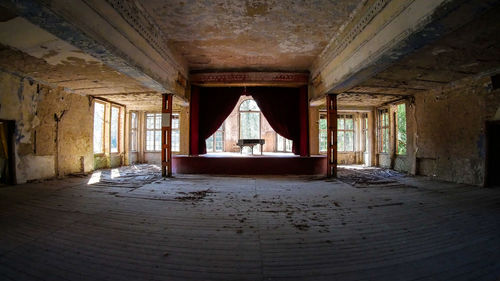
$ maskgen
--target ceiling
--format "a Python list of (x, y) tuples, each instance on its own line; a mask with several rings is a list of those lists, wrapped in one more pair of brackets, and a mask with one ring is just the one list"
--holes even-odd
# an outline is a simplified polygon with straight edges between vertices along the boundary
[(232, 1), (226, 0), (207, 1), (189, 0), (166, 1), (162, 0), (141, 1), (142, 6), (160, 28), (170, 46), (187, 60), (190, 70), (259, 70), (304, 71), (309, 69), (313, 61), (339, 30), (366, 1), (332, 0), (264, 0), (250, 1), (236, 0)]
[(395, 100), (400, 100), (403, 96), (424, 93), (432, 89), (438, 89), (459, 80), (480, 75), (486, 75), (490, 72), (494, 73), (498, 72), (500, 65), (500, 35), (500, 24), (498, 17), (500, 6), (492, 9), (479, 18), (459, 29), (416, 51), (356, 86), (339, 95), (339, 104), (352, 106), (367, 105), (375, 106)]

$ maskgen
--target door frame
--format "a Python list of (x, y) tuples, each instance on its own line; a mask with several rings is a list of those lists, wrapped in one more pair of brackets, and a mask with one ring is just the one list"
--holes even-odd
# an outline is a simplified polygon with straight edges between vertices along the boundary
[(9, 176), (9, 180), (6, 184), (13, 185), (17, 184), (16, 176), (15, 161), (15, 152), (14, 154), (15, 146), (15, 139), (14, 135), (15, 129), (15, 122), (14, 120), (10, 120), (0, 119), (0, 122), (2, 122), (7, 125), (6, 126), (7, 139), (8, 151), (8, 159), (9, 159), (7, 163), (9, 171), (8, 178)]
[(485, 169), (483, 183), (483, 187), (487, 187), (492, 185), (489, 181), (489, 153), (488, 153), (490, 149), (491, 143), (490, 145), (489, 137), (492, 125), (493, 126), (499, 126), (500, 128), (500, 120), (489, 120), (485, 122)]

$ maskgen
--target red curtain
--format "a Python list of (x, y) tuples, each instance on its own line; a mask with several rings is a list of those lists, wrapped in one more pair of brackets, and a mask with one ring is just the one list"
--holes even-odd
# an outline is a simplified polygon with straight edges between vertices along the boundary
[[(251, 95), (257, 103), (263, 114), (273, 129), (282, 136), (293, 141), (293, 145), (292, 149), (293, 153), (303, 156), (307, 156), (309, 149), (308, 145), (307, 102), (307, 89), (304, 96), (304, 89), (296, 88), (262, 87), (250, 87), (246, 89), (239, 87), (199, 87), (193, 86), (192, 90), (191, 105), (191, 118), (190, 155), (206, 154), (206, 139), (212, 135), (221, 125), (234, 108), (242, 94)], [(305, 102), (301, 100), (305, 98)]]
[(243, 91), (243, 88), (235, 87), (218, 88), (210, 87), (201, 87), (199, 90), (199, 112), (198, 116), (199, 120), (198, 127), (198, 153), (191, 152), (191, 154), (206, 154), (206, 139), (216, 132), (217, 130), (235, 107)]
[(260, 87), (253, 87), (247, 89), (257, 103), (263, 114), (273, 129), (282, 136), (293, 141), (292, 150), (294, 154), (300, 154), (301, 140), (300, 120), (299, 115), (299, 89), (297, 88)]

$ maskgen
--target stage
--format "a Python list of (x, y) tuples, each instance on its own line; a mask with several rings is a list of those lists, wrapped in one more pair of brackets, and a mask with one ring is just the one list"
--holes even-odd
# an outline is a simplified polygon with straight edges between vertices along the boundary
[(322, 175), (326, 174), (326, 156), (320, 156), (302, 157), (287, 153), (269, 153), (250, 155), (235, 153), (212, 153), (204, 155), (196, 156), (177, 155), (173, 157), (173, 173), (186, 174), (208, 174), (231, 175), (275, 175), (279, 174), (284, 175)]

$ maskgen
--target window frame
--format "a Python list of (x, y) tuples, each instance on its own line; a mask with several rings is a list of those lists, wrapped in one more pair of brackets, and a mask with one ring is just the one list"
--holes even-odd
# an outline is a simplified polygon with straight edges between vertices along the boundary
[[(276, 134), (276, 152), (283, 152), (287, 153), (288, 152), (292, 152), (293, 148), (293, 141), (284, 137), (277, 133)], [(283, 140), (283, 148), (281, 151), (278, 146), (278, 142), (279, 138), (282, 138)]]
[(369, 124), (368, 113), (363, 113), (361, 116), (361, 120), (362, 124), (361, 128), (362, 132), (362, 136), (363, 140), (362, 141), (364, 145), (363, 146), (363, 151), (361, 151), (365, 153), (368, 151), (369, 137), (368, 131), (369, 127)]
[[(207, 152), (214, 153), (226, 152), (225, 151), (225, 120), (219, 128), (218, 128), (216, 132), (209, 137), (206, 141), (208, 142), (208, 141), (211, 137), (212, 146), (212, 150), (209, 151), (207, 147)], [(216, 139), (216, 135), (217, 133), (221, 133), (222, 135), (222, 150), (217, 150), (216, 147), (217, 142)]]
[[(344, 123), (344, 128), (342, 129), (338, 128), (341, 127), (337, 125), (337, 140), (338, 139), (340, 139), (339, 134), (341, 132), (343, 132), (344, 139), (343, 142), (343, 146), (342, 151), (340, 148), (338, 144), (338, 140), (337, 141), (337, 151), (340, 152), (346, 152), (344, 153), (354, 152), (356, 148), (355, 145), (355, 121), (354, 114), (339, 114), (337, 117), (337, 123), (338, 125), (339, 119), (343, 119)], [(352, 142), (351, 140), (352, 146), (352, 150), (347, 150), (345, 149), (346, 145), (346, 132), (352, 132)], [(347, 119), (351, 119), (352, 121), (352, 129), (346, 129), (345, 126), (346, 122), (344, 121)], [(351, 116), (349, 117), (346, 116)]]
[(101, 145), (102, 143), (101, 151), (99, 152), (95, 152), (95, 147), (94, 149), (95, 144), (94, 140), (96, 139), (94, 137), (95, 131), (93, 126), (93, 154), (96, 155), (101, 155), (105, 154), (105, 139), (106, 111), (106, 103), (101, 101), (95, 100), (94, 101), (94, 108), (93, 119), (95, 125), (95, 104), (97, 103), (103, 105), (102, 124), (102, 140)]
[[(138, 133), (138, 113), (136, 112), (130, 112), (130, 124), (129, 122), (130, 130), (130, 136), (129, 148), (131, 152), (137, 152), (138, 150), (138, 142), (139, 138)], [(133, 141), (134, 137), (133, 136), (133, 132), (135, 132), (135, 150), (133, 146)], [(132, 118), (133, 114), (135, 117), (135, 128), (134, 125), (134, 121), (133, 123), (134, 118)]]
[[(171, 132), (172, 130), (171, 136), (171, 140), (170, 140), (172, 152), (180, 152), (181, 143), (180, 132), (180, 125), (181, 127), (180, 120), (180, 113), (178, 112), (173, 112), (172, 115), (172, 125)], [(174, 139), (173, 135), (174, 131), (178, 132), (178, 143), (179, 145), (177, 150), (174, 150), (173, 139)], [(175, 116), (176, 116), (178, 121), (178, 124), (176, 128), (175, 129), (173, 124), (174, 116)]]
[(403, 102), (403, 103), (396, 104), (396, 115), (395, 122), (396, 126), (395, 139), (396, 146), (395, 149), (396, 155), (401, 156), (406, 156), (408, 153), (408, 142), (406, 138), (406, 142), (405, 146), (406, 146), (404, 154), (400, 154), (399, 151), (399, 123), (398, 119), (399, 119), (397, 116), (399, 112), (399, 106), (403, 105), (405, 110), (405, 133), (407, 138), (407, 120), (406, 103)]
[(241, 122), (241, 118), (242, 114), (249, 113), (258, 113), (259, 119), (258, 126), (259, 124), (258, 135), (258, 139), (261, 139), (261, 127), (262, 129), (261, 123), (262, 121), (260, 107), (258, 111), (256, 110), (241, 110), (241, 106), (247, 101), (251, 100), (255, 102), (256, 101), (250, 98), (251, 99), (246, 99), (242, 101), (238, 107), (238, 118), (239, 116), (238, 123), (238, 138), (241, 139), (241, 127), (242, 129)]
[[(386, 109), (379, 109), (378, 112), (378, 152), (381, 154), (388, 154), (390, 149), (389, 144), (390, 146), (390, 116), (388, 108), (384, 108)], [(384, 150), (384, 142), (387, 142), (387, 151)], [(384, 114), (386, 117), (386, 124), (383, 124), (383, 118)], [(384, 138), (384, 131), (386, 131), (387, 129), (387, 138)]]
[[(119, 106), (113, 104), (112, 103), (110, 107), (109, 136), (109, 150), (111, 154), (117, 154), (121, 153), (121, 149), (120, 148), (122, 140), (121, 139), (121, 112), (122, 108)], [(113, 113), (113, 108), (117, 108), (118, 110), (117, 125), (117, 151), (112, 151), (112, 145), (111, 147), (112, 137), (112, 125), (113, 119), (112, 121)]]
[[(161, 122), (160, 123), (160, 127), (156, 129), (156, 124), (157, 124), (156, 120), (158, 117), (161, 121), (162, 115), (162, 113), (154, 112), (146, 112), (145, 114), (144, 123), (144, 127), (145, 131), (144, 138), (145, 143), (144, 147), (144, 151), (149, 153), (150, 152), (161, 152), (161, 139), (160, 142), (160, 149), (158, 150), (154, 149), (156, 148), (156, 142), (155, 140), (156, 132), (159, 131), (161, 136), (162, 133), (162, 129)], [(149, 150), (148, 147), (148, 131), (153, 131), (153, 150)], [(148, 117), (149, 114), (153, 114), (154, 118), (153, 122), (154, 126), (154, 128), (152, 129), (148, 129), (147, 125)]]
[[(318, 143), (319, 149), (318, 151), (322, 154), (326, 154), (328, 150), (328, 142), (327, 137), (328, 139), (328, 127), (325, 128), (327, 129), (321, 129), (320, 124), (321, 120), (324, 119), (326, 123), (327, 121), (327, 112), (319, 112), (318, 127)], [(324, 150), (322, 150), (321, 143), (322, 143), (321, 140), (322, 132), (324, 132), (324, 136), (326, 137), (326, 141), (325, 142), (326, 146), (325, 146)], [(324, 116), (324, 118), (321, 117)]]

